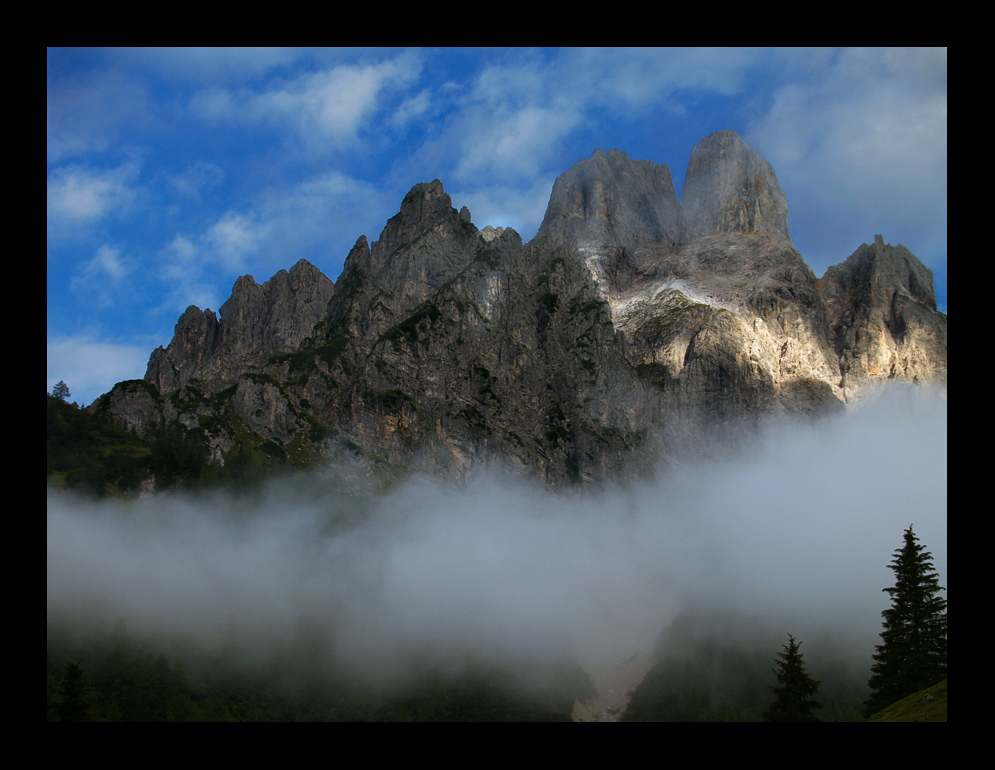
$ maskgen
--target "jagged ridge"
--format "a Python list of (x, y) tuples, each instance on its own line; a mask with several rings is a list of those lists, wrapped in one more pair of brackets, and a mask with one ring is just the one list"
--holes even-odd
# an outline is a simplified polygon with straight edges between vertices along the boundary
[(769, 164), (731, 131), (709, 135), (692, 152), (680, 205), (667, 167), (600, 150), (557, 178), (540, 231), (528, 244), (512, 229), (478, 231), (465, 207), (457, 213), (439, 180), (414, 186), (375, 242), (359, 237), (336, 284), (304, 260), (260, 286), (248, 275), (238, 280), (220, 315), (190, 307), (180, 318), (172, 343), (153, 352), (145, 380), (154, 388), (121, 385), (101, 400), (120, 421), (146, 432), (157, 421), (178, 422), (203, 433), (219, 463), (239, 443), (268, 441), (299, 463), (356, 450), (390, 463), (415, 463), (434, 472), (456, 477), (496, 456), (551, 483), (602, 478), (630, 467), (640, 453), (656, 453), (674, 419), (757, 418), (777, 410), (817, 413), (836, 408), (882, 377), (946, 382), (946, 317), (936, 311), (931, 274), (908, 250), (875, 240), (818, 280), (789, 241), (786, 201)]

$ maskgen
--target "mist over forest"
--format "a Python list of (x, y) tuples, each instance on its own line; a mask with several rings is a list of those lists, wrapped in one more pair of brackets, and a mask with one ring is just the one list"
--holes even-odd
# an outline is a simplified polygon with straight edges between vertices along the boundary
[[(471, 659), (538, 672), (569, 655), (586, 662), (652, 651), (677, 620), (691, 616), (742, 618), (781, 645), (789, 632), (805, 642), (810, 666), (826, 648), (860, 670), (869, 668), (893, 576), (887, 566), (909, 523), (932, 554), (942, 585), (947, 586), (947, 398), (926, 388), (894, 386), (843, 412), (814, 421), (770, 419), (758, 435), (732, 449), (716, 446), (670, 460), (656, 474), (592, 488), (551, 491), (496, 471), (478, 473), (459, 486), (415, 476), (368, 495), (368, 469), (362, 464), (325, 468), (267, 484), (253, 496), (176, 493), (123, 501), (90, 500), (49, 489), (47, 521), (47, 612), (49, 625), (85, 638), (124, 622), (130, 634), (155, 640), (171, 653), (222, 657), (230, 664), (263, 671), (284, 654), (309, 676), (342, 671), (364, 686), (389, 689), (403, 684), (409, 671), (427, 663), (444, 670)], [(745, 633), (742, 623), (728, 633)]]

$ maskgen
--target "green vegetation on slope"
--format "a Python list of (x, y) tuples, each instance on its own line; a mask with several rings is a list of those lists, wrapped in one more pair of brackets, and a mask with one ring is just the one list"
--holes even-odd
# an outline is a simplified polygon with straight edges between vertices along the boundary
[(867, 722), (947, 722), (947, 680), (945, 679), (939, 683), (931, 687), (919, 691), (900, 700), (868, 718)]
[(49, 394), (47, 398), (47, 477), (50, 485), (101, 496), (119, 494), (123, 491), (137, 488), (150, 474), (153, 449), (151, 443), (140, 439), (112, 420), (91, 414)]
[[(777, 649), (777, 635), (743, 617), (711, 617), (686, 615), (677, 619), (657, 642), (658, 662), (635, 690), (621, 721), (706, 722), (763, 721), (764, 713), (775, 700), (770, 685), (775, 682), (772, 669)], [(813, 648), (805, 663), (820, 682), (818, 700), (823, 704), (818, 715), (822, 721), (863, 721), (861, 705), (867, 693), (866, 672), (853, 667), (829, 647)]]
[[(59, 630), (49, 628), (47, 663), (47, 721), (323, 721), (395, 721), (484, 722), (569, 721), (576, 688), (588, 682), (575, 667), (563, 667), (561, 695), (541, 697), (522, 688), (520, 676), (477, 665), (446, 677), (430, 669), (417, 676), (403, 692), (382, 696), (355, 685), (348, 686), (335, 679), (334, 672), (305, 670), (277, 660), (266, 674), (241, 671), (222, 659), (185, 665), (150, 645), (131, 640), (120, 624), (112, 633), (99, 640), (81, 644)], [(292, 655), (287, 659), (299, 661), (308, 656)]]
[(181, 488), (190, 490), (222, 486), (236, 491), (252, 489), (274, 473), (288, 470), (291, 466), (286, 451), (273, 441), (264, 441), (245, 433), (224, 456), (224, 466), (212, 462), (202, 431), (187, 429), (179, 424), (161, 427), (151, 439), (142, 439), (106, 415), (85, 411), (48, 394), (47, 399), (47, 481), (49, 486), (95, 497), (111, 497), (135, 494), (143, 488), (153, 487), (158, 490)]

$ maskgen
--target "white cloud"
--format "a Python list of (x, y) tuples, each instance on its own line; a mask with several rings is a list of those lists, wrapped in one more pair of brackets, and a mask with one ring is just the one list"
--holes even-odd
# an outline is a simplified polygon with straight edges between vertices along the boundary
[[(204, 289), (196, 288), (210, 277), (226, 278), (244, 273), (267, 242), (269, 236), (267, 223), (261, 221), (255, 212), (227, 211), (197, 236), (178, 233), (168, 245), (160, 250), (157, 258), (159, 274), (170, 286), (171, 293), (175, 295), (179, 291), (203, 297)], [(192, 300), (183, 305), (198, 304)]]
[(499, 185), (531, 182), (539, 174), (567, 170), (550, 166), (561, 162), (563, 150), (574, 133), (596, 123), (617, 119), (624, 124), (662, 109), (678, 113), (685, 109), (680, 102), (688, 93), (730, 95), (741, 89), (750, 69), (765, 59), (762, 49), (571, 49), (550, 52), (517, 51), (483, 67), (467, 88), (449, 95), (455, 106), (440, 137), (429, 141), (423, 151), (436, 166), (453, 165), (456, 178), (464, 183), (492, 180)]
[(144, 376), (152, 346), (148, 344), (120, 343), (103, 340), (97, 331), (90, 331), (75, 335), (49, 335), (47, 342), (47, 367), (48, 393), (59, 380), (66, 382), (71, 392), (70, 400), (86, 405), (93, 402), (98, 396), (110, 390), (116, 383), (124, 380), (139, 379)]
[(425, 115), (429, 110), (432, 104), (432, 98), (429, 90), (424, 90), (409, 99), (404, 100), (391, 117), (389, 122), (396, 127), (404, 127)]
[(225, 179), (225, 173), (218, 165), (209, 162), (199, 161), (185, 171), (174, 174), (168, 179), (173, 188), (185, 197), (201, 199), (202, 195), (219, 185)]
[(477, 188), (470, 184), (454, 193), (454, 206), (466, 205), (471, 213), (474, 225), (481, 229), (488, 225), (495, 227), (513, 227), (526, 242), (534, 237), (543, 218), (556, 175), (549, 174), (537, 177), (531, 185), (488, 185)]
[(179, 314), (190, 305), (217, 310), (228, 297), (236, 277), (249, 273), (261, 284), (281, 269), (288, 269), (304, 257), (336, 281), (349, 250), (361, 234), (374, 241), (397, 204), (396, 196), (373, 185), (336, 172), (329, 172), (287, 187), (273, 188), (262, 193), (252, 206), (240, 211), (227, 211), (199, 233), (179, 233), (157, 254), (158, 276), (166, 287), (166, 296), (158, 308), (159, 312)]
[(307, 49), (280, 47), (168, 47), (162, 48), (117, 48), (116, 53), (131, 66), (150, 67), (160, 76), (166, 74), (171, 77), (197, 83), (213, 83), (242, 80), (262, 74), (273, 69), (291, 64), (307, 53)]
[(938, 49), (846, 49), (820, 67), (798, 66), (786, 84), (775, 90), (769, 108), (751, 124), (744, 136), (774, 167), (792, 205), (792, 236), (803, 230), (821, 244), (824, 252), (803, 254), (819, 275), (828, 265), (844, 260), (859, 244), (882, 232), (887, 242), (902, 242), (926, 261), (945, 253), (946, 229), (946, 197), (936, 195), (947, 186), (947, 127), (946, 52)]
[(460, 155), (456, 168), (456, 177), (462, 181), (488, 179), (501, 183), (513, 179), (528, 179), (539, 173), (558, 150), (563, 139), (583, 122), (583, 114), (569, 107), (549, 108), (529, 106), (502, 114), (488, 113), (481, 111), (466, 114), (462, 125)]
[(422, 66), (416, 53), (404, 52), (394, 58), (371, 64), (346, 64), (315, 72), (305, 72), (285, 82), (274, 84), (259, 90), (239, 90), (209, 89), (197, 94), (191, 102), (192, 109), (203, 117), (211, 120), (234, 119), (252, 123), (289, 126), (310, 151), (322, 151), (351, 145), (362, 132), (365, 124), (383, 106), (385, 95), (394, 89), (403, 88), (417, 80)]
[(80, 225), (89, 225), (107, 217), (123, 214), (135, 202), (137, 195), (135, 184), (138, 171), (137, 162), (130, 160), (116, 168), (105, 170), (96, 170), (73, 164), (53, 169), (48, 175), (47, 188), (47, 215), (50, 235), (67, 235)]
[(203, 309), (218, 309), (222, 300), (218, 277), (214, 275), (210, 258), (204, 254), (202, 239), (194, 239), (178, 233), (171, 242), (157, 254), (158, 277), (166, 287), (163, 297), (153, 312), (176, 317), (192, 304)]
[(105, 245), (99, 248), (97, 254), (87, 267), (112, 281), (119, 281), (129, 273), (129, 269), (121, 257), (121, 250)]
[(70, 288), (75, 292), (82, 293), (92, 297), (99, 307), (108, 307), (114, 304), (117, 293), (122, 290), (122, 284), (132, 270), (128, 262), (123, 258), (121, 250), (104, 243), (97, 250), (93, 258), (83, 263), (70, 280)]
[(259, 220), (265, 223), (267, 238), (260, 254), (260, 262), (273, 272), (291, 266), (302, 257), (308, 258), (335, 280), (349, 250), (360, 235), (366, 235), (371, 242), (377, 238), (388, 218), (396, 213), (401, 196), (377, 185), (334, 171), (305, 179), (293, 186), (270, 190), (257, 206)]
[(211, 261), (221, 265), (229, 271), (239, 271), (244, 269), (250, 257), (258, 252), (261, 244), (268, 236), (266, 224), (260, 223), (255, 215), (229, 211), (210, 227), (204, 236), (204, 254), (208, 255)]
[(750, 68), (763, 61), (767, 54), (764, 49), (750, 48), (651, 48), (565, 49), (552, 70), (558, 92), (589, 105), (610, 105), (616, 109), (645, 109), (662, 105), (674, 112), (683, 112), (677, 96), (680, 92), (691, 92), (730, 95), (740, 91)]

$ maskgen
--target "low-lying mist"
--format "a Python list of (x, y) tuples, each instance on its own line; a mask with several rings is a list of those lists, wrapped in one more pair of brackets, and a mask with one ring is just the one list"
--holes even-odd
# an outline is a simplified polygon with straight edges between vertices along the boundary
[(347, 673), (372, 686), (401, 683), (413, 663), (445, 669), (472, 660), (540, 669), (567, 654), (587, 663), (647, 652), (678, 617), (731, 613), (777, 631), (781, 645), (789, 632), (806, 643), (807, 662), (821, 641), (829, 640), (856, 663), (869, 665), (894, 573), (886, 567), (910, 523), (931, 554), (946, 586), (947, 446), (946, 399), (924, 389), (894, 386), (840, 415), (814, 421), (770, 421), (756, 439), (733, 453), (718, 451), (670, 464), (654, 478), (599, 488), (554, 492), (485, 472), (457, 487), (415, 477), (373, 497), (350, 491), (337, 469), (322, 469), (303, 479), (275, 481), (254, 497), (163, 495), (124, 503), (86, 500), (49, 491), (47, 522), (48, 625), (84, 633), (124, 621), (129, 632), (243, 665), (265, 667), (282, 654), (295, 655), (296, 665)]

